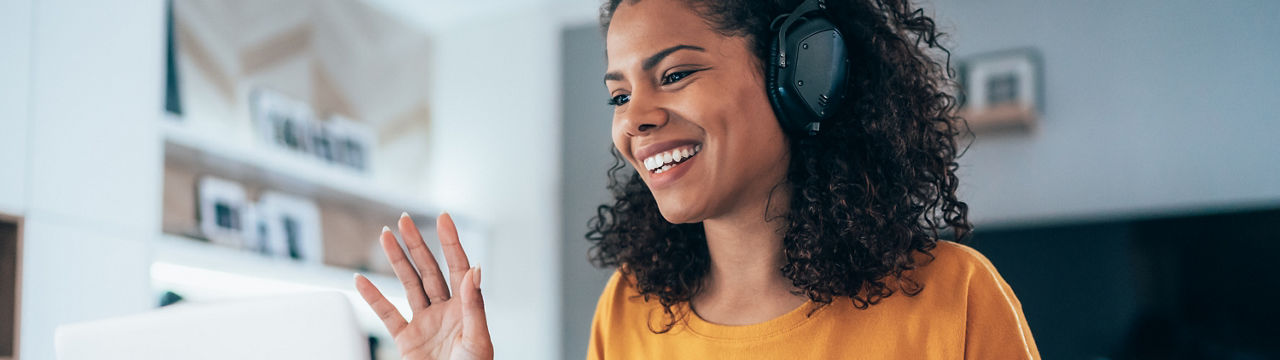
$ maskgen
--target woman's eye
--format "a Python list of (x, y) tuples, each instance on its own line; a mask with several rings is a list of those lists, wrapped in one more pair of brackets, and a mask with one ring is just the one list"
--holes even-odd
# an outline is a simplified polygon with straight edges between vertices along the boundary
[(691, 74), (696, 71), (680, 71), (669, 74), (662, 78), (662, 84), (665, 85), (677, 82)]
[(630, 94), (623, 94), (619, 95), (613, 97), (608, 100), (608, 104), (612, 106), (619, 106), (625, 104), (629, 102)]

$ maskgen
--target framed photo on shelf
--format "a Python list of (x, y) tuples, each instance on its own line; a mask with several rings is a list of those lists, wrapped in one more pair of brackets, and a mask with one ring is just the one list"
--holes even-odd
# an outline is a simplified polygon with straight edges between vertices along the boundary
[(999, 130), (1029, 130), (1035, 127), (1039, 116), (1043, 111), (1042, 61), (1039, 52), (1030, 48), (1020, 48), (982, 54), (961, 59), (957, 66), (960, 88), (959, 97), (961, 106), (958, 115), (966, 119), (971, 129), (976, 132)]
[(323, 263), (323, 241), (321, 233), (320, 212), (315, 202), (307, 199), (268, 190), (262, 194), (256, 207), (257, 214), (263, 221), (265, 252), (273, 256), (290, 258), (310, 263)]
[(298, 152), (309, 153), (313, 151), (314, 140), (312, 132), (315, 116), (311, 108), (307, 103), (293, 99), (281, 93), (265, 88), (256, 88), (250, 94), (250, 106), (253, 120), (259, 130), (261, 137), (266, 143), (282, 148)]
[(245, 190), (241, 185), (232, 181), (210, 176), (204, 176), (197, 182), (198, 209), (197, 213), (201, 232), (210, 242), (237, 248), (244, 247), (246, 238), (252, 235), (254, 230), (249, 224), (255, 223), (246, 211), (249, 204)]
[(376, 140), (376, 135), (372, 128), (366, 124), (360, 123), (341, 116), (334, 115), (329, 118), (324, 127), (330, 136), (329, 144), (333, 156), (331, 162), (363, 172), (370, 172), (369, 159)]
[(370, 168), (371, 150), (376, 146), (376, 134), (371, 126), (334, 114), (325, 121), (321, 121), (309, 103), (293, 99), (278, 92), (263, 88), (252, 90), (250, 97), (250, 104), (253, 120), (262, 140), (267, 144), (311, 157), (325, 163), (367, 174)]
[(246, 228), (244, 232), (244, 239), (242, 249), (266, 255), (271, 254), (267, 241), (269, 236), (268, 232), (269, 228), (269, 224), (259, 211), (259, 204), (251, 202), (247, 204), (244, 210), (246, 222)]

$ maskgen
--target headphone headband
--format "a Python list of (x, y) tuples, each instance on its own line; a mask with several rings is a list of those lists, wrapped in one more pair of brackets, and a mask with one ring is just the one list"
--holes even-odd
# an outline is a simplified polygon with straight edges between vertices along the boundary
[[(780, 49), (784, 48), (783, 42), (786, 38), (786, 32), (797, 20), (810, 13), (826, 9), (825, 0), (805, 0), (790, 13), (782, 15), (779, 19), (785, 19), (783, 24), (778, 28), (777, 41), (776, 45)], [(777, 66), (782, 69), (787, 67), (785, 50), (784, 52), (779, 53)], [(778, 19), (775, 20), (771, 27), (775, 24)]]

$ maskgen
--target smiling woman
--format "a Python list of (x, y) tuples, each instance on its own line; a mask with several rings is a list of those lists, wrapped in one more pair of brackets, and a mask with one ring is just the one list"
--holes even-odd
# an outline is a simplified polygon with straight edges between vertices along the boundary
[[(1016, 296), (984, 256), (964, 245), (939, 238), (967, 239), (971, 228), (965, 203), (956, 198), (957, 137), (964, 129), (963, 120), (953, 116), (955, 99), (943, 90), (951, 79), (932, 19), (906, 1), (818, 1), (610, 0), (601, 17), (606, 30), (608, 68), (605, 79), (615, 111), (612, 133), (618, 162), (610, 174), (615, 203), (600, 207), (587, 238), (594, 242), (593, 259), (598, 266), (619, 268), (598, 303), (588, 358), (1039, 358)], [(786, 103), (788, 92), (813, 96), (818, 107), (796, 106)], [(807, 92), (831, 78), (835, 88)], [(806, 55), (830, 40), (818, 56)], [(813, 66), (813, 58), (838, 60)]]
[[(966, 241), (971, 230), (966, 204), (956, 197), (958, 139), (965, 122), (954, 115), (955, 98), (944, 91), (951, 79), (932, 19), (904, 0), (610, 0), (602, 10), (608, 64), (604, 79), (614, 111), (612, 134), (616, 163), (610, 173), (614, 203), (600, 206), (587, 237), (594, 245), (591, 257), (597, 266), (618, 268), (598, 301), (588, 353), (589, 359), (708, 358), (1039, 359), (1038, 351), (1014, 292), (982, 254), (955, 241)], [(414, 316), (408, 323), (367, 280), (357, 278), (357, 287), (383, 319), (406, 358), (493, 358), (479, 286), (480, 271), (469, 267), (449, 216), (440, 216), (437, 227), (450, 271), (448, 283), (407, 215), (398, 224), (409, 250), (407, 256), (387, 229), (381, 242), (404, 285)]]

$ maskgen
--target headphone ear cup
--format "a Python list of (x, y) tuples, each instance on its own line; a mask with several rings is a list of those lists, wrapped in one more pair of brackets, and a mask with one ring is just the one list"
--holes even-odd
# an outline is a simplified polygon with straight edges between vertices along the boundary
[[(818, 133), (821, 123), (835, 114), (841, 106), (846, 93), (849, 65), (847, 52), (842, 35), (829, 20), (815, 16), (796, 23), (794, 27), (785, 31), (785, 38), (771, 40), (770, 55), (766, 77), (769, 99), (782, 126), (792, 137), (807, 137)], [(779, 67), (780, 57), (786, 55), (786, 67)]]
[(844, 96), (849, 65), (846, 46), (839, 30), (832, 21), (824, 16), (825, 4), (823, 0), (805, 0), (791, 12), (775, 18), (769, 28), (777, 33), (770, 38), (770, 52), (766, 67), (766, 90), (772, 107), (781, 126), (790, 136), (801, 138), (817, 134), (822, 121), (829, 118), (837, 111)]

